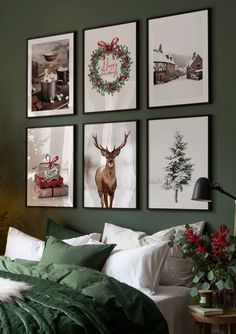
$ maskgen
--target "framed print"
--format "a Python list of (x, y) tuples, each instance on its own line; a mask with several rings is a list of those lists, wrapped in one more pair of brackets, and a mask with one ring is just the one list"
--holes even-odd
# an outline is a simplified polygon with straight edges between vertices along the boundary
[(136, 121), (128, 121), (124, 122), (84, 124), (84, 194), (83, 198), (84, 202), (84, 207), (95, 208), (110, 208), (135, 209), (137, 205), (136, 164), (137, 164), (136, 141)]
[(27, 178), (26, 205), (28, 206), (47, 207), (74, 207), (74, 128), (73, 124), (68, 126), (57, 126), (47, 127), (27, 128)]
[(175, 118), (148, 120), (148, 207), (151, 209), (185, 209), (208, 210), (208, 203), (193, 201), (191, 199), (194, 186), (197, 179), (202, 176), (208, 178), (208, 132), (209, 116), (197, 116), (195, 117)]
[(136, 85), (136, 72), (137, 62), (136, 58), (137, 46), (137, 22), (128, 23), (115, 25), (92, 29), (84, 30), (84, 113), (121, 110), (133, 109), (137, 108)]
[(60, 115), (69, 115), (74, 113), (74, 33), (67, 33), (53, 36), (31, 39), (28, 40), (28, 79), (27, 94), (28, 98), (27, 117), (51, 116)]
[(209, 102), (208, 42), (208, 9), (164, 17), (148, 19), (148, 107), (157, 107), (201, 103), (205, 103)]

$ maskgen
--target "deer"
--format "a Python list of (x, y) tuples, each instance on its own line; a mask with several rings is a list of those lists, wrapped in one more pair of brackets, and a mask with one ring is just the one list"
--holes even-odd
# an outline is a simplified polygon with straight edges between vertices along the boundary
[(127, 141), (130, 131), (124, 134), (124, 141), (118, 147), (114, 146), (113, 150), (109, 151), (107, 145), (106, 148), (99, 144), (97, 139), (97, 135), (92, 135), (94, 142), (95, 147), (100, 150), (102, 156), (106, 157), (106, 162), (105, 166), (101, 166), (96, 170), (95, 177), (95, 181), (97, 189), (101, 202), (101, 208), (112, 208), (113, 201), (115, 192), (117, 185), (116, 173), (115, 168), (115, 159), (120, 153), (122, 148), (126, 145)]

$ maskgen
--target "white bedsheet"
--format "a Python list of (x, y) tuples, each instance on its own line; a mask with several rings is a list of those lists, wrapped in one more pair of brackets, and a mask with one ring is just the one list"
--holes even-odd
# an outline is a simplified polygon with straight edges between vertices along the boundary
[(150, 296), (150, 297), (155, 303), (167, 321), (169, 329), (169, 334), (190, 334), (194, 333), (194, 322), (188, 313), (187, 308), (189, 304), (189, 299), (190, 297), (189, 292), (189, 288), (185, 287), (177, 286), (159, 286), (157, 294)]

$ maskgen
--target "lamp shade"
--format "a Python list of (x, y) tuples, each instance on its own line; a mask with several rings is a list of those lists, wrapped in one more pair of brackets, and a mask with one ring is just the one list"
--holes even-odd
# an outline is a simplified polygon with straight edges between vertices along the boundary
[(200, 177), (196, 182), (194, 188), (192, 198), (192, 200), (200, 201), (204, 201), (211, 202), (211, 187), (208, 178), (202, 177)]

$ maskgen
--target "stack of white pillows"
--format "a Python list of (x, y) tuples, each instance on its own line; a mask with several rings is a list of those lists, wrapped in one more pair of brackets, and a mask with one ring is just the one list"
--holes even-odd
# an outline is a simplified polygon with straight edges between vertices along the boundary
[[(123, 282), (149, 295), (157, 293), (159, 285), (190, 286), (192, 278), (192, 270), (193, 264), (190, 259), (183, 259), (181, 252), (175, 247), (170, 249), (168, 245), (170, 229), (162, 230), (151, 235), (147, 235), (143, 232), (136, 231), (111, 224), (105, 223), (102, 235), (99, 233), (91, 233), (91, 234), (63, 240), (65, 243), (75, 246), (90, 244), (96, 244), (100, 243), (111, 244), (117, 244), (105, 263), (102, 272)], [(5, 255), (12, 259), (19, 258), (36, 261), (40, 261), (45, 246), (45, 242), (30, 236), (16, 229), (11, 227), (8, 233)], [(205, 225), (205, 221), (190, 224), (195, 234), (202, 235)], [(173, 227), (177, 231), (186, 229), (184, 225)]]

